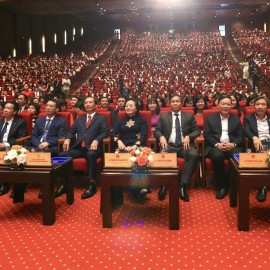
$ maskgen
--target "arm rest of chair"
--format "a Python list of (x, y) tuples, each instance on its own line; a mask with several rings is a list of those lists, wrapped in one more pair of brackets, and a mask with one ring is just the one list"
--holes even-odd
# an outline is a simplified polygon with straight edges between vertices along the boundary
[(148, 139), (148, 144), (151, 149), (155, 152), (157, 151), (156, 146), (156, 139), (152, 134)]
[(244, 149), (242, 150), (247, 151), (245, 150), (250, 148), (250, 141), (251, 143), (250, 139), (249, 139), (246, 137), (244, 137)]
[(58, 141), (58, 152), (61, 152), (62, 150), (63, 145), (65, 138), (63, 137), (61, 138), (59, 138)]
[(105, 153), (109, 153), (111, 149), (111, 139), (109, 135), (108, 137), (104, 138), (103, 141), (103, 152)]
[(16, 139), (16, 140), (15, 144), (20, 145), (22, 145), (23, 144), (25, 140), (29, 139), (32, 137), (29, 135), (27, 136), (26, 136)]

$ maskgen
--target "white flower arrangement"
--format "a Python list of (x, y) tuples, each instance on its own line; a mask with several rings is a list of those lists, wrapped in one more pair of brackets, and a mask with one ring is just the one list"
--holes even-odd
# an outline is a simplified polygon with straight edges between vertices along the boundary
[(9, 150), (4, 158), (4, 162), (8, 164), (13, 163), (21, 164), (25, 164), (26, 162), (26, 154), (28, 151), (27, 149), (23, 148), (24, 147), (17, 145), (13, 145), (15, 146), (12, 146), (11, 150)]

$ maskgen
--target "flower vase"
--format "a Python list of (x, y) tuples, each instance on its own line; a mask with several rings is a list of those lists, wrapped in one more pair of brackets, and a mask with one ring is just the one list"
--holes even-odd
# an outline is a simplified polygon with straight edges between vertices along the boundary
[(144, 174), (148, 173), (148, 167), (147, 165), (143, 165), (143, 166), (138, 165), (138, 163), (135, 163), (134, 167), (132, 168), (132, 172), (136, 174)]
[(25, 167), (24, 164), (10, 163), (9, 166), (10, 170), (15, 171), (20, 171), (24, 170)]

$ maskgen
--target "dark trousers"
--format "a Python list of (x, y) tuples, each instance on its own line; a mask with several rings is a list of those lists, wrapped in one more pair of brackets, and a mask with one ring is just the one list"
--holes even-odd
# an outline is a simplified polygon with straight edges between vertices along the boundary
[(65, 151), (60, 153), (59, 156), (64, 157), (80, 158), (84, 158), (87, 160), (88, 170), (88, 175), (90, 179), (96, 179), (97, 171), (97, 158), (101, 156), (101, 154), (99, 151), (89, 150), (85, 148), (81, 147), (77, 148), (71, 149), (69, 151)]
[(216, 184), (218, 189), (223, 188), (228, 188), (229, 184), (229, 182), (227, 176), (225, 172), (224, 164), (224, 160), (233, 157), (233, 153), (238, 153), (242, 151), (242, 150), (243, 149), (235, 147), (230, 151), (222, 151), (217, 148), (218, 147), (214, 147), (209, 151), (210, 152), (206, 155), (212, 160), (214, 173)]
[(184, 151), (182, 146), (177, 146), (174, 144), (169, 144), (167, 148), (167, 152), (170, 153), (177, 153), (177, 157), (184, 158), (185, 162), (185, 164), (182, 173), (180, 184), (180, 186), (190, 186), (192, 181), (192, 176), (198, 160), (198, 155), (197, 150), (193, 147), (195, 146), (190, 146), (190, 148)]

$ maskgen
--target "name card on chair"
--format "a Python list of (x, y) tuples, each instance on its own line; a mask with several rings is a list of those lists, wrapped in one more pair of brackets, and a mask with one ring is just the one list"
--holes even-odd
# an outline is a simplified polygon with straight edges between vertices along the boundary
[(4, 158), (6, 155), (6, 151), (0, 151), (0, 164), (3, 165), (4, 163)]
[(27, 158), (26, 166), (27, 165), (28, 166), (46, 167), (50, 167), (51, 165), (51, 153), (37, 152), (30, 152), (26, 154)]
[(125, 168), (129, 168), (131, 167), (130, 154), (128, 153), (104, 153), (104, 157), (105, 161), (104, 163), (104, 167), (112, 167)]
[(264, 153), (239, 153), (239, 168), (268, 168), (268, 164), (266, 161), (268, 153), (266, 152)]
[(153, 161), (150, 166), (150, 167), (155, 168), (177, 168), (177, 154), (175, 153), (153, 153), (155, 154), (151, 154), (153, 159)]

